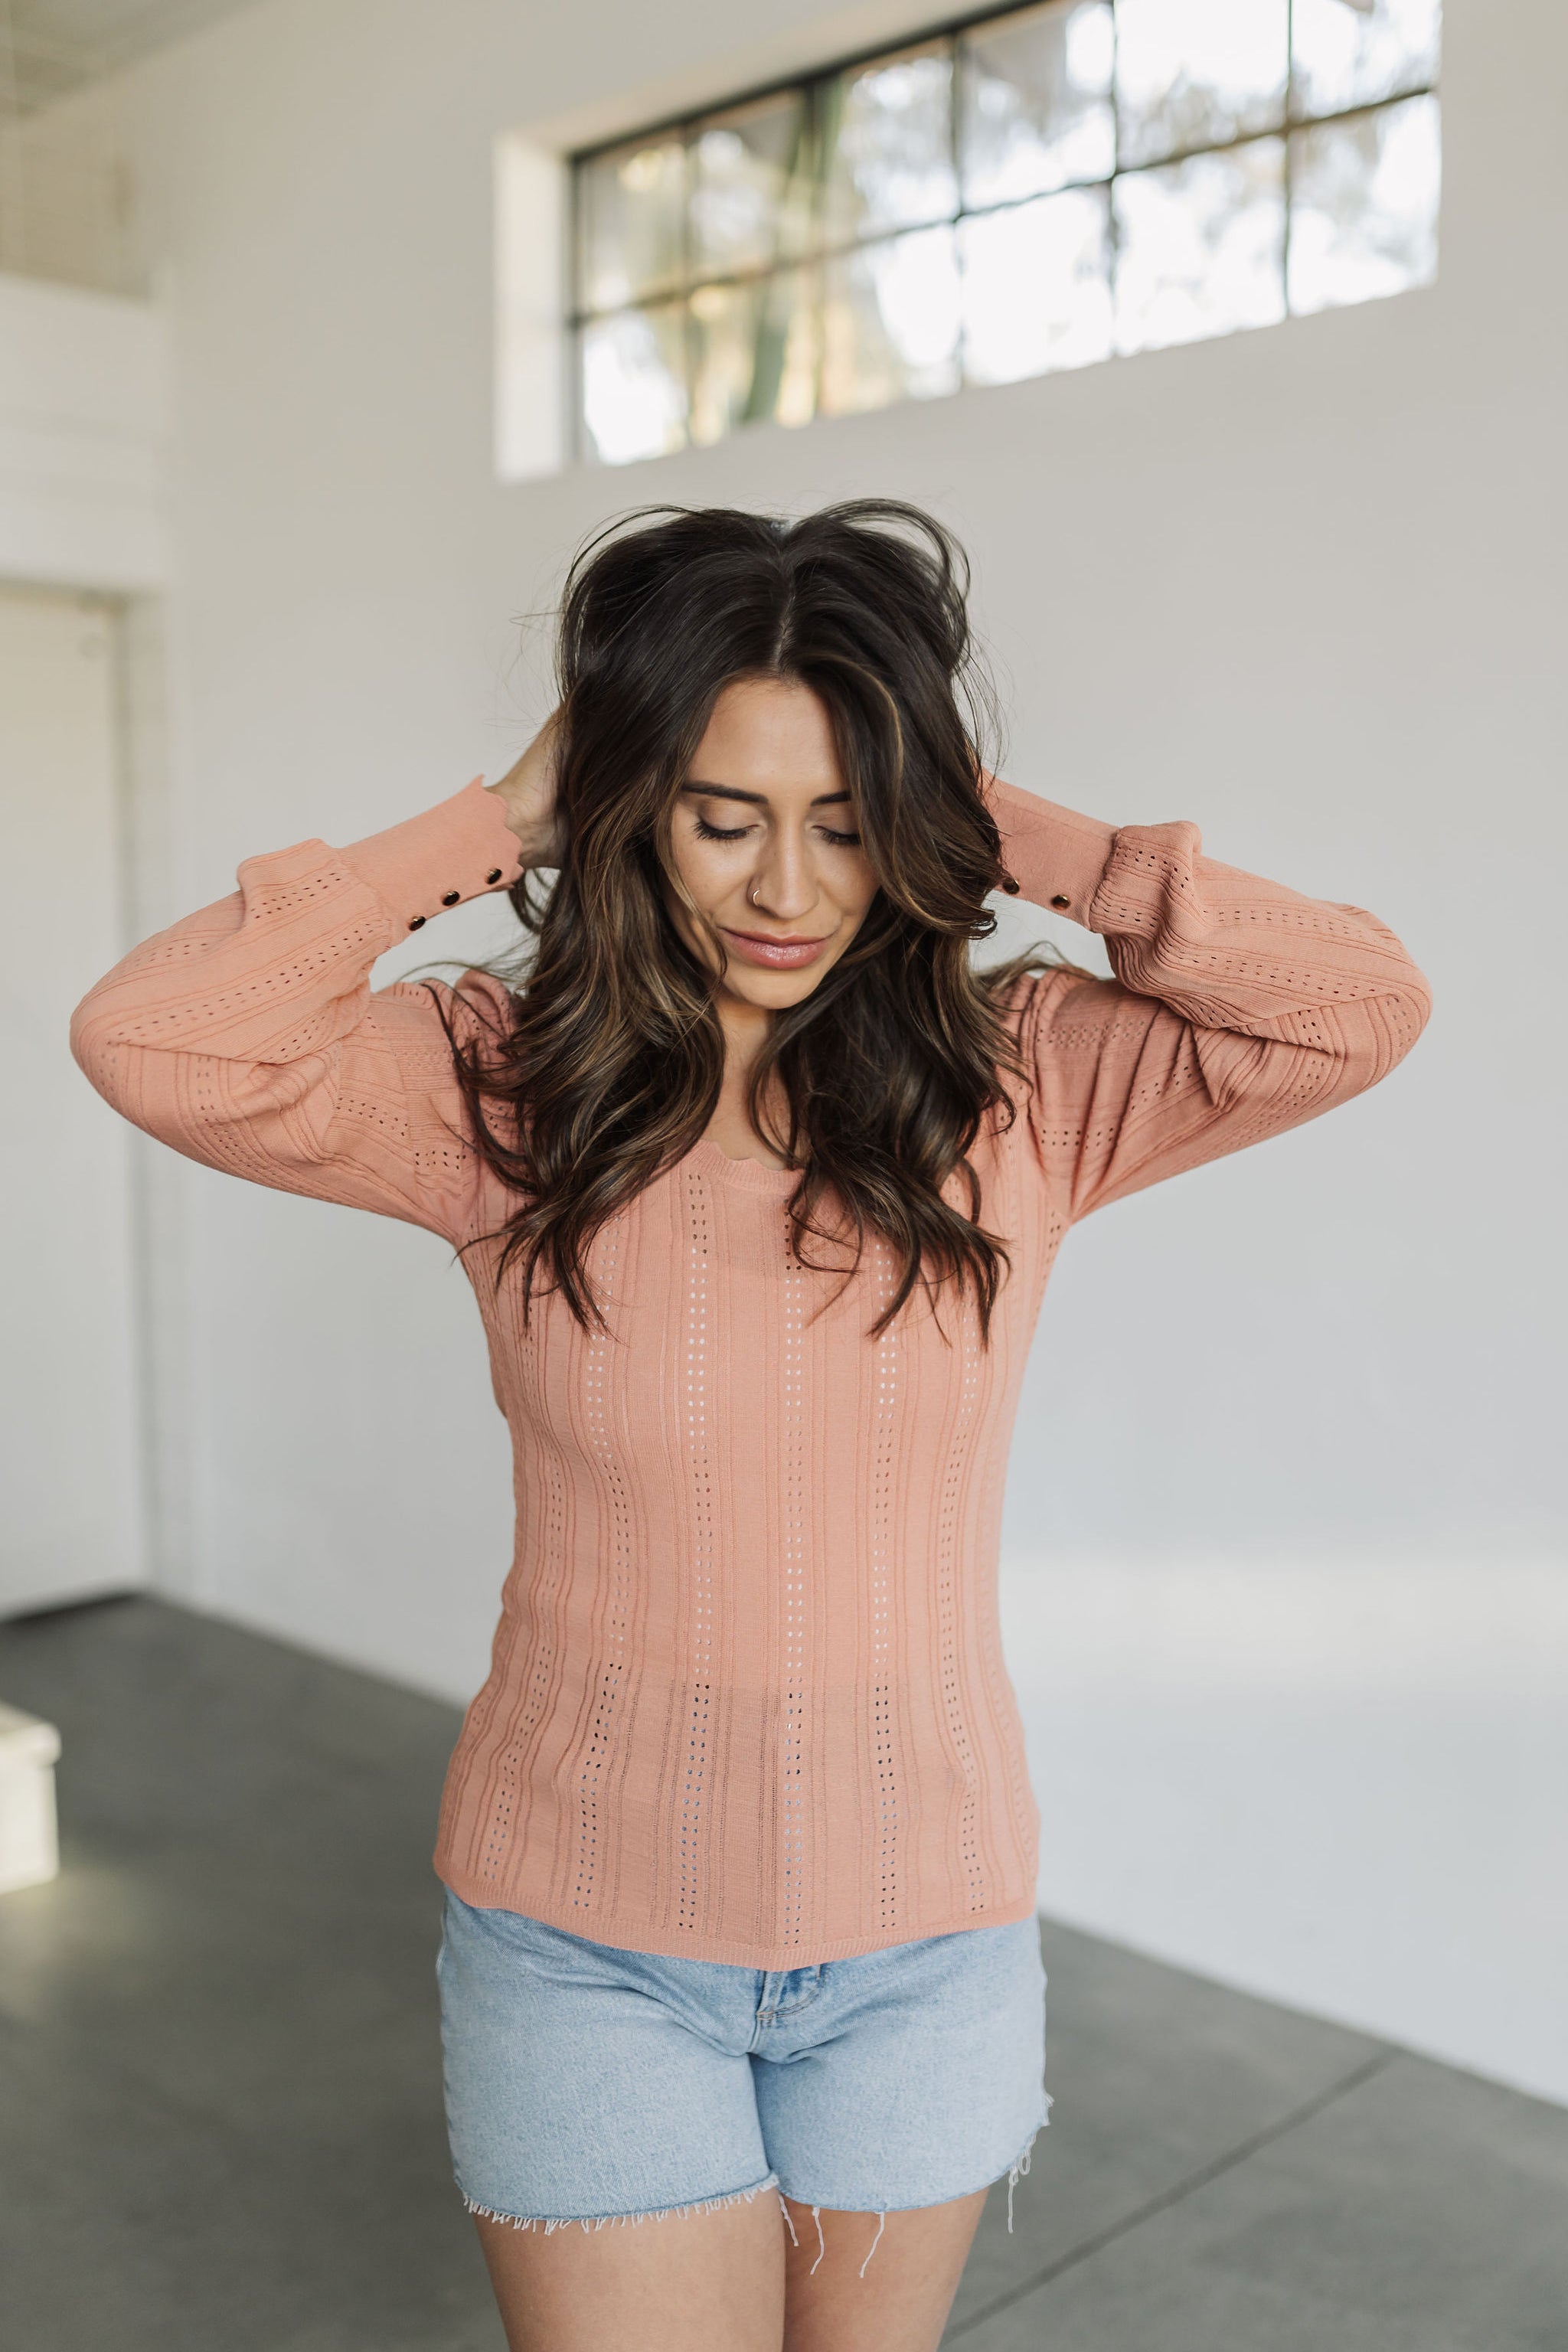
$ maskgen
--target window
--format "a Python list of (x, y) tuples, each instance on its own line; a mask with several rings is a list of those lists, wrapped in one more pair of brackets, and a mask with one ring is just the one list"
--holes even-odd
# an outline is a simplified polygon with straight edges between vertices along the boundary
[(1436, 81), (1440, 0), (1048, 0), (979, 20), (574, 159), (574, 343), (582, 455), (615, 464), (710, 442), (755, 419), (795, 423), (1022, 378), (1390, 294), (1429, 281), (1435, 271), (1439, 166)]

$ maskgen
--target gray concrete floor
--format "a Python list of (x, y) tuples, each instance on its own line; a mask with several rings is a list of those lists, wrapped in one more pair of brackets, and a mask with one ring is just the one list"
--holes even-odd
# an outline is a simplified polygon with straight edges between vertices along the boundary
[[(457, 1722), (452, 1709), (149, 1600), (129, 1600), (0, 1626), (0, 1696), (61, 1726), (65, 1871), (57, 1884), (0, 1899), (0, 2341), (19, 2352), (503, 2352), (475, 2242), (451, 2187), (441, 2119), (433, 1977), (438, 1895), (427, 1864), (437, 1789)], [(993, 2192), (945, 2342), (986, 2352), (1568, 2352), (1568, 2113), (1310, 2018), (1251, 2000), (1047, 1922), (1053, 2115), (1005, 2228), (1005, 2184)]]

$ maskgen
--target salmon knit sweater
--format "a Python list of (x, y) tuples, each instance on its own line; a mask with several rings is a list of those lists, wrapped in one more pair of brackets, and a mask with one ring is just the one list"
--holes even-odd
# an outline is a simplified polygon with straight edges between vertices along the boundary
[[(514, 1279), (493, 1288), (494, 1244), (467, 1256), (514, 1452), (517, 1538), (487, 1682), (468, 1709), (446, 1783), (436, 1868), (460, 1896), (619, 1947), (781, 1970), (1032, 1913), (1038, 1820), (998, 1631), (995, 1571), (1005, 1469), (1025, 1358), (1056, 1250), (1070, 1223), (1120, 1196), (1301, 1123), (1376, 1083), (1412, 1045), (1429, 1014), (1427, 983), (1391, 930), (1361, 908), (1313, 899), (1208, 858), (1190, 821), (1115, 827), (997, 783), (1005, 857), (1024, 893), (1104, 936), (1114, 981), (1058, 969), (1020, 983), (1014, 1004), (1029, 1084), (1010, 1129), (994, 1121), (973, 1150), (988, 1227), (1006, 1237), (1012, 1260), (986, 1347), (968, 1310), (912, 1300), (879, 1340), (867, 1332), (892, 1282), (891, 1253), (874, 1245), (847, 1289), (795, 1263), (785, 1244), (792, 1175), (699, 1142), (598, 1233), (590, 1263), (609, 1329), (588, 1334), (547, 1294), (525, 1328)], [(438, 806), (343, 850), (312, 840), (242, 864), (237, 892), (138, 947), (79, 1006), (72, 1048), (95, 1087), (136, 1125), (216, 1170), (411, 1221), (457, 1244), (493, 1232), (510, 1203), (469, 1145), (445, 1034), (423, 986), (369, 990), (373, 960), (446, 907), (515, 881), (520, 855), (499, 803), (477, 780)], [(498, 984), (471, 978), (447, 1003), (464, 1024)]]

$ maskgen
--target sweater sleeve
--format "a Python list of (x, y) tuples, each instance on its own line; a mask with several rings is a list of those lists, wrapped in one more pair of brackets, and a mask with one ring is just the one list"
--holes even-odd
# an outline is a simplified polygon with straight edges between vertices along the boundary
[(1430, 986), (1399, 940), (1376, 916), (1349, 904), (1319, 900), (1208, 858), (1192, 822), (1114, 827), (994, 780), (990, 787), (1005, 862), (1026, 898), (1061, 911), (1104, 938), (1114, 980), (1056, 970), (1031, 982), (1024, 1014), (1025, 1057), (1036, 1081), (1032, 1124), (1046, 1178), (1070, 1221), (1167, 1177), (1299, 1125), (1373, 1086), (1410, 1050), (1430, 1016)]
[[(521, 850), (498, 802), (477, 780), (428, 812), (341, 850), (314, 839), (241, 864), (237, 891), (140, 945), (90, 991), (71, 1020), (71, 1050), (98, 1092), (134, 1124), (196, 1161), (273, 1187), (374, 1210), (459, 1239), (476, 1196), (478, 1172), (439, 1009), (427, 986), (405, 982), (373, 993), (368, 976), (375, 958), (448, 906), (510, 887), (521, 875)], [(494, 1009), (498, 987), (475, 975), (455, 992), (437, 983), (436, 995), (461, 1026)]]

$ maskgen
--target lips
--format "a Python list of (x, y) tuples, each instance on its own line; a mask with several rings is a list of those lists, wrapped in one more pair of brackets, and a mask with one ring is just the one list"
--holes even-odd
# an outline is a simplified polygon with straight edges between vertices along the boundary
[(780, 936), (743, 932), (724, 928), (724, 936), (735, 954), (742, 961), (764, 969), (791, 970), (805, 968), (818, 959), (828, 943), (828, 937)]

